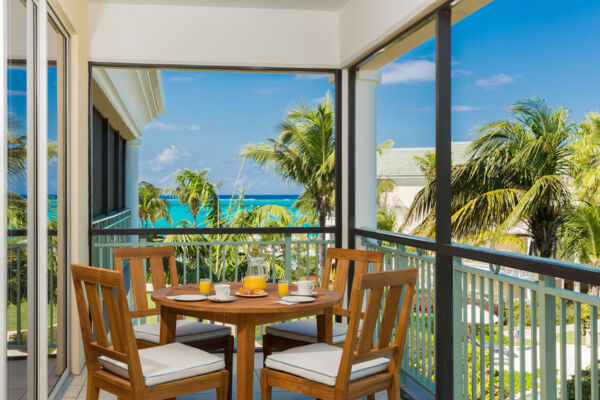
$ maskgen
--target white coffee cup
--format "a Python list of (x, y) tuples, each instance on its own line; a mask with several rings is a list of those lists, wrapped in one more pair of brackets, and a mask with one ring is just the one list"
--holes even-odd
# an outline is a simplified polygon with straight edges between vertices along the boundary
[(302, 280), (297, 282), (298, 294), (303, 295), (308, 295), (312, 294), (312, 291), (314, 286), (312, 281), (308, 280)]
[(230, 295), (230, 285), (228, 284), (215, 284), (214, 286), (215, 290), (215, 294), (218, 299), (225, 299), (229, 297)]

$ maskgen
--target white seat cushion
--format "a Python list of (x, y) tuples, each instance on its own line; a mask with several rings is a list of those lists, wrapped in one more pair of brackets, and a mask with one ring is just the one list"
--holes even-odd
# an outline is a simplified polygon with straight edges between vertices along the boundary
[[(231, 334), (231, 329), (227, 326), (197, 322), (188, 320), (177, 320), (176, 325), (176, 342), (183, 343), (188, 343), (200, 340), (212, 339), (217, 337), (228, 336)], [(160, 323), (150, 323), (141, 325), (134, 326), (134, 331), (136, 339), (158, 344), (160, 339)]]
[[(152, 347), (139, 350), (139, 355), (146, 386), (151, 386), (201, 375), (221, 370), (225, 368), (224, 362), (220, 357), (198, 349), (178, 343), (172, 343), (165, 345)], [(128, 368), (126, 364), (109, 358), (104, 356), (99, 357), (101, 367), (111, 372), (124, 378), (129, 379)]]
[[(307, 319), (292, 321), (266, 326), (266, 333), (276, 336), (305, 342), (308, 343), (317, 343), (317, 328), (316, 319), (312, 318), (313, 319)], [(333, 325), (333, 343), (342, 343), (345, 339), (347, 331), (347, 325), (345, 324), (334, 322)]]
[[(318, 343), (294, 348), (279, 353), (275, 353), (267, 357), (265, 365), (269, 368), (289, 373), (303, 378), (330, 386), (334, 386), (335, 384), (343, 349), (339, 347), (334, 346), (323, 343)], [(384, 371), (388, 368), (389, 358), (378, 358), (373, 360), (353, 365), (350, 379), (351, 381), (369, 376)]]

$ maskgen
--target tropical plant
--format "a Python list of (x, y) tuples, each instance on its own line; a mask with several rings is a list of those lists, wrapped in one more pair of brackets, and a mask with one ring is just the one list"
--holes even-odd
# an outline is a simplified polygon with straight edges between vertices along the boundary
[(200, 222), (215, 227), (221, 226), (221, 221), (220, 208), (218, 196), (216, 190), (220, 184), (212, 184), (207, 177), (208, 170), (194, 170), (185, 168), (177, 172), (175, 178), (176, 188), (170, 191), (180, 200), (182, 205), (186, 205), (193, 217), (193, 226), (197, 228), (198, 224), (197, 217), (202, 208), (206, 208), (207, 212), (205, 220)]
[[(315, 108), (306, 103), (301, 103), (290, 109), (278, 127), (279, 137), (267, 139), (267, 143), (249, 144), (245, 145), (239, 155), (251, 161), (257, 165), (268, 169), (287, 182), (299, 185), (304, 188), (295, 205), (301, 211), (310, 213), (320, 226), (325, 226), (334, 205), (335, 175), (335, 141), (334, 132), (335, 118), (331, 100), (328, 94)], [(322, 260), (324, 260), (325, 247), (321, 246)]]
[(579, 123), (577, 137), (573, 144), (573, 156), (572, 156), (574, 168), (573, 174), (574, 178), (574, 183), (573, 187), (579, 199), (596, 204), (600, 203), (600, 114), (596, 113), (588, 113), (585, 120)]
[(168, 223), (172, 225), (172, 221), (169, 212), (168, 201), (160, 197), (162, 194), (162, 190), (151, 183), (143, 180), (139, 185), (139, 217), (142, 223), (142, 228), (148, 228), (148, 221), (153, 228), (155, 221), (164, 217)]
[[(455, 239), (474, 238), (491, 231), (495, 232), (494, 240), (498, 241), (519, 226), (531, 239), (534, 253), (543, 257), (550, 257), (554, 255), (558, 232), (572, 207), (573, 197), (568, 187), (572, 165), (574, 125), (568, 122), (569, 111), (549, 106), (545, 100), (535, 97), (517, 102), (511, 108), (512, 118), (498, 121), (485, 125), (479, 130), (479, 136), (470, 146), (468, 159), (464, 163), (455, 165), (452, 170), (452, 226)], [(419, 191), (408, 212), (407, 222), (418, 222), (417, 230), (427, 230), (431, 236), (435, 214), (435, 201), (436, 185), (434, 176), (428, 176), (425, 187)]]

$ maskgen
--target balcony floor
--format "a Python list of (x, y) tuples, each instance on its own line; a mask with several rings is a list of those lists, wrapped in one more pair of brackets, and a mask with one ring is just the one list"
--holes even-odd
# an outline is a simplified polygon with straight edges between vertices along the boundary
[[(87, 374), (85, 370), (81, 375), (74, 377), (64, 394), (63, 399), (86, 399), (86, 386)], [(262, 364), (262, 353), (256, 353), (255, 357), (254, 390), (253, 400), (260, 400), (260, 390), (259, 375)], [(281, 390), (283, 389), (273, 388), (273, 400), (297, 400), (314, 399), (311, 397), (305, 396), (298, 394)], [(177, 399), (192, 400), (202, 400), (215, 399), (216, 395), (215, 390), (201, 392), (179, 397)], [(100, 400), (117, 400), (116, 396), (103, 391), (100, 391)], [(233, 398), (236, 399), (236, 389), (235, 385), (236, 379), (235, 370), (236, 360), (234, 355)], [(377, 400), (387, 399), (387, 394), (383, 392), (376, 395)]]

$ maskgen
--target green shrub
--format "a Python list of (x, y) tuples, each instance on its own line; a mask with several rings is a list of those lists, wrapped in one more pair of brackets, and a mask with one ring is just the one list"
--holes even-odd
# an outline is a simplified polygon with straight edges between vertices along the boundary
[[(591, 400), (591, 386), (592, 382), (591, 370), (591, 366), (581, 371), (582, 391), (582, 395), (581, 400)], [(573, 374), (567, 381), (567, 398), (570, 400), (575, 400), (575, 377)], [(600, 391), (600, 377), (596, 383), (596, 384)]]

